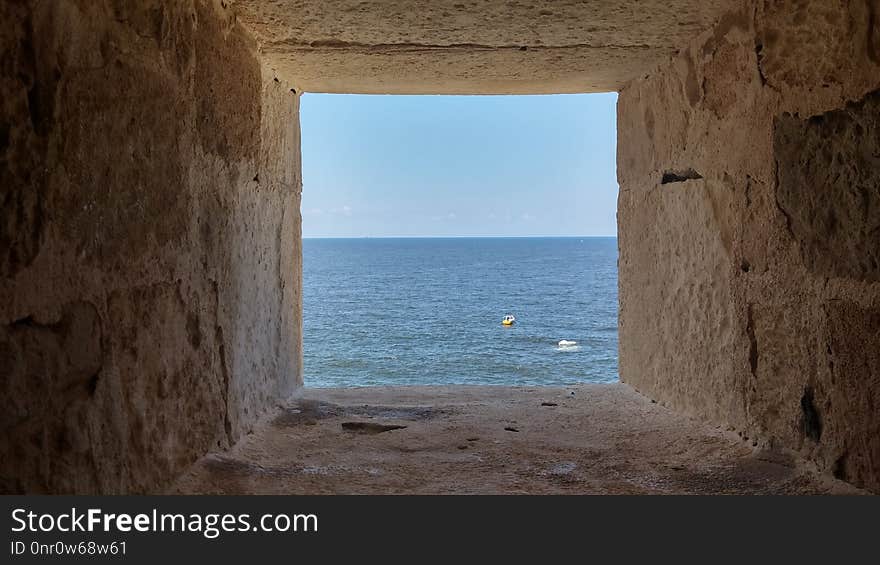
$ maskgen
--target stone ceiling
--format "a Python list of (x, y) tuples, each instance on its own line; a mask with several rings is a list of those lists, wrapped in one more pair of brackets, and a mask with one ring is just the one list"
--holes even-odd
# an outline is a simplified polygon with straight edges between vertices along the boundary
[(685, 45), (734, 4), (737, 0), (565, 0), (540, 2), (480, 0), (394, 0), (380, 1), (334, 0), (232, 0), (239, 19), (251, 30), (266, 61), (282, 76), (302, 90), (312, 92), (416, 94), (533, 94), (615, 91)]

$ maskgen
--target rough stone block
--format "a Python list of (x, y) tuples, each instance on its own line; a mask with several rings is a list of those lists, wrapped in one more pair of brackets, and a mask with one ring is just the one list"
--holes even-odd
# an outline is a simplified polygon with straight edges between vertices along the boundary
[(867, 281), (880, 281), (880, 92), (874, 92), (842, 109), (831, 111), (805, 119), (786, 113), (777, 118), (774, 129), (774, 157), (778, 166), (777, 200), (788, 220), (791, 231), (799, 245), (807, 268), (824, 277), (844, 277)]

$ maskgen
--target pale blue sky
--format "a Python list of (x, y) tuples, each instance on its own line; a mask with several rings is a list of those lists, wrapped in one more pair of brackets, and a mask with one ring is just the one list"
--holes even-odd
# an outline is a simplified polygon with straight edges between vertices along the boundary
[(303, 172), (303, 235), (309, 237), (456, 236), (561, 236), (616, 235), (616, 93), (602, 94), (535, 96), (381, 96), (304, 94), (301, 101)]

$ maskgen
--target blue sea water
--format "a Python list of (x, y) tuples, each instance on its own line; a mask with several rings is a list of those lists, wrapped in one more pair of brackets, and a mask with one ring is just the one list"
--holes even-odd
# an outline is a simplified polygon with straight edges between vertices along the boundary
[[(304, 360), (306, 386), (321, 387), (430, 384), (547, 385), (617, 381), (617, 240), (613, 238), (435, 238), (363, 239), (304, 239), (303, 244)], [(518, 318), (514, 326), (505, 328), (499, 322), (509, 312)], [(577, 341), (576, 345), (559, 346), (560, 340)]]

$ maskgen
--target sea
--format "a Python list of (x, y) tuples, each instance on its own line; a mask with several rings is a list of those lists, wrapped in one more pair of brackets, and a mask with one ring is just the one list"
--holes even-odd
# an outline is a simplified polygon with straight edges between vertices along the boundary
[[(617, 269), (617, 238), (573, 237), (569, 238), (409, 238), (303, 239), (304, 382), (307, 387), (350, 387), (388, 385), (441, 385), (454, 384), (531, 386), (618, 382)], [(513, 326), (507, 328), (500, 323), (507, 313), (517, 317)]]

